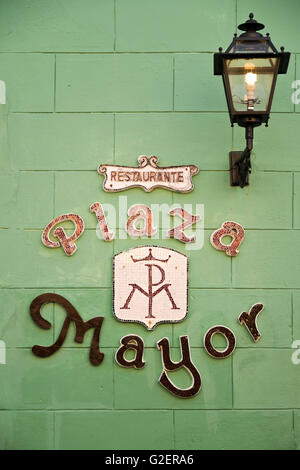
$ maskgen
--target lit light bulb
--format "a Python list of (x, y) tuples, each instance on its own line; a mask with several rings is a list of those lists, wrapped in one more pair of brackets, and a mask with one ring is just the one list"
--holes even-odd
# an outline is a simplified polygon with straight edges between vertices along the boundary
[(257, 75), (256, 73), (248, 72), (245, 76), (245, 80), (246, 84), (252, 86), (250, 85), (254, 86), (257, 80)]
[[(245, 79), (246, 89), (247, 95), (245, 96), (245, 100), (247, 103), (247, 109), (250, 110), (254, 110), (255, 96), (255, 85), (257, 81), (257, 74), (250, 71), (249, 71), (245, 73), (244, 81)], [(249, 69), (252, 64), (247, 64), (247, 66), (245, 66), (246, 71), (249, 70)]]

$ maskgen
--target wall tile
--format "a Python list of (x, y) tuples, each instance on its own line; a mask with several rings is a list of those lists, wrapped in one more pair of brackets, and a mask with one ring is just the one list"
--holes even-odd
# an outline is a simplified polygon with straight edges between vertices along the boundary
[(235, 24), (235, 0), (225, 0), (222, 4), (222, 8), (217, 0), (212, 0), (207, 9), (207, 4), (194, 0), (188, 0), (174, 4), (171, 0), (160, 1), (154, 0), (150, 4), (145, 0), (117, 0), (116, 8), (117, 18), (116, 28), (117, 34), (117, 41), (116, 46), (117, 50), (126, 51), (216, 51), (226, 40), (230, 41), (234, 32)]
[[(54, 71), (55, 69), (54, 56), (49, 54), (0, 54), (1, 80), (4, 80), (6, 85), (6, 99), (8, 106), (10, 112), (52, 112), (54, 107)], [(0, 18), (4, 18), (0, 13)]]
[(192, 287), (230, 287), (231, 283), (231, 277), (230, 275), (231, 271), (230, 260), (223, 257), (214, 256), (215, 249), (211, 246), (209, 239), (210, 239), (211, 231), (205, 231), (204, 238), (204, 245), (202, 249), (193, 251), (186, 251), (186, 254), (190, 257), (189, 278), (189, 286)]
[(84, 4), (79, 0), (73, 0), (70, 4), (69, 0), (58, 0), (50, 3), (46, 0), (26, 0), (22, 2), (13, 2), (9, 0), (2, 0), (0, 11), (0, 51), (22, 51), (26, 52), (47, 51), (113, 51), (114, 36), (113, 13), (113, 2), (109, 0), (85, 0)]
[[(37, 326), (30, 317), (30, 304), (36, 297), (48, 291), (41, 289), (37, 290), (25, 289), (0, 289), (0, 315), (1, 319), (0, 326), (0, 339), (4, 341), (7, 348), (19, 347), (25, 347), (30, 348), (35, 344), (46, 344), (45, 341), (54, 342), (54, 332), (45, 331)], [(42, 307), (42, 314), (45, 319), (52, 323), (53, 321), (53, 305), (49, 304)]]
[(0, 183), (2, 190), (2, 196), (0, 202), (0, 225), (4, 228), (17, 228), (21, 227), (30, 228), (39, 228), (43, 227), (49, 223), (53, 216), (53, 202), (54, 176), (52, 173), (34, 172), (25, 172), (13, 175), (0, 175)]
[[(195, 347), (203, 347), (203, 339), (206, 331), (215, 325), (224, 325), (232, 330), (236, 337), (236, 347), (251, 347), (255, 348), (268, 347), (290, 347), (292, 339), (291, 293), (286, 291), (266, 290), (258, 290), (230, 289), (224, 290), (212, 289), (208, 290), (204, 289), (190, 289), (189, 294), (189, 312), (187, 317), (183, 324), (178, 324), (174, 325), (174, 344), (176, 344), (177, 339), (180, 334), (188, 334), (191, 345)], [(249, 311), (252, 305), (259, 302), (264, 304), (264, 309), (259, 315), (257, 319), (258, 328), (262, 336), (257, 343), (254, 342), (246, 327), (239, 324), (238, 317), (244, 311)], [(214, 342), (217, 346), (217, 338), (221, 335), (216, 335)]]
[(300, 292), (298, 291), (294, 291), (292, 295), (293, 299), (293, 340), (300, 340)]
[(25, 115), (14, 115), (9, 118), (9, 142), (14, 163), (19, 169), (28, 170), (96, 170), (102, 158), (106, 163), (113, 163), (113, 116), (108, 114), (103, 115), (87, 114), (53, 114), (49, 115), (35, 114)]
[(110, 411), (60, 412), (56, 412), (56, 449), (80, 449), (84, 450), (105, 449), (117, 449), (121, 450), (126, 449), (144, 450), (151, 449), (173, 449), (173, 413), (170, 411), (144, 411)]
[(296, 449), (299, 450), (300, 446), (300, 412), (299, 410), (295, 410), (294, 413), (294, 419), (295, 435), (295, 439)]
[[(300, 243), (299, 236), (297, 231), (260, 231), (252, 230), (246, 232), (244, 240), (237, 257), (232, 260), (233, 287), (270, 288), (296, 288), (300, 286), (298, 255), (300, 254)], [(224, 252), (219, 254), (222, 255), (226, 256)]]
[[(251, 157), (253, 169), (261, 171), (265, 170), (270, 171), (300, 171), (300, 165), (298, 139), (297, 138), (300, 122), (300, 115), (296, 114), (280, 113), (271, 113), (268, 129), (263, 126), (259, 127), (254, 130), (254, 150)], [(243, 150), (245, 143), (245, 132), (243, 128), (235, 127), (233, 135), (234, 137), (233, 150)]]
[(58, 55), (56, 63), (56, 111), (148, 111), (155, 110), (160, 111), (172, 109), (173, 81), (173, 66), (172, 57), (168, 55), (147, 55), (133, 54), (111, 55), (78, 55)]
[(294, 206), (293, 204), (294, 210), (294, 228), (299, 229), (300, 227), (300, 173), (295, 173), (294, 176), (294, 196), (293, 194), (294, 200)]
[(240, 349), (235, 351), (233, 359), (233, 384), (234, 408), (253, 409), (299, 408), (300, 401), (298, 391), (300, 383), (299, 368), (291, 362), (292, 349)]
[[(91, 204), (98, 201), (102, 204), (109, 203), (115, 207), (118, 195), (114, 193), (108, 194), (102, 190), (102, 186), (103, 178), (97, 174), (96, 165), (95, 170), (86, 172), (74, 172), (70, 171), (66, 172), (56, 172), (55, 179), (55, 209), (57, 214), (61, 214), (69, 212), (73, 212), (80, 215), (84, 219), (86, 228), (90, 228), (96, 230), (97, 223), (97, 219), (95, 214), (91, 212), (89, 208)], [(114, 220), (113, 216), (110, 218), (108, 213), (107, 221), (113, 226)]]
[(274, 0), (272, 4), (272, 14), (270, 14), (270, 3), (266, 0), (237, 0), (237, 12), (238, 24), (244, 22), (249, 17), (249, 12), (253, 11), (255, 14), (254, 18), (258, 21), (266, 25), (266, 27), (263, 33), (270, 32), (271, 40), (278, 49), (283, 45), (287, 51), (296, 52), (300, 52), (300, 42), (298, 32), (298, 20), (300, 13), (300, 5), (298, 2), (286, 3), (279, 0)]
[(53, 424), (53, 413), (49, 412), (29, 411), (6, 411), (0, 410), (0, 450), (51, 450), (53, 446), (53, 437), (54, 433)]
[[(228, 159), (228, 153), (231, 149), (231, 141), (232, 137), (227, 114), (223, 113), (172, 113), (162, 114), (124, 114), (116, 116), (116, 160), (121, 164), (135, 165), (138, 156), (142, 154), (159, 156), (159, 165), (164, 166), (183, 164), (197, 164), (201, 170), (227, 170), (229, 166)], [(196, 185), (200, 176), (193, 177)]]
[(292, 412), (275, 410), (269, 411), (264, 410), (258, 411), (217, 410), (201, 411), (175, 411), (175, 448), (179, 449), (228, 450), (265, 450), (294, 449), (294, 444), (292, 424)]
[(199, 164), (200, 168), (200, 174), (194, 178), (195, 188), (193, 192), (186, 194), (174, 194), (174, 202), (182, 206), (185, 204), (193, 204), (200, 203), (204, 204), (205, 222), (205, 227), (214, 228), (218, 228), (226, 220), (232, 220), (238, 222), (245, 228), (273, 229), (288, 228), (292, 228), (292, 175), (288, 173), (272, 173), (253, 171), (250, 177), (250, 186), (243, 188), (230, 186), (230, 177), (229, 172), (201, 172), (201, 164)]
[(8, 104), (0, 104), (0, 143), (1, 147), (0, 162), (0, 170), (1, 174), (8, 174), (13, 172), (13, 167), (9, 150), (8, 141)]
[(51, 249), (44, 246), (41, 241), (41, 231), (28, 230), (20, 231), (0, 230), (0, 254), (2, 261), (0, 268), (0, 287), (46, 287), (50, 288), (61, 287), (111, 287), (112, 281), (112, 245), (103, 246), (104, 242), (98, 239), (94, 231), (85, 231), (77, 243), (77, 252), (71, 257), (66, 256), (62, 248)]
[(7, 364), (0, 369), (0, 374), (2, 386), (0, 392), (0, 409), (102, 409), (113, 408), (112, 350), (104, 349), (105, 357), (100, 366), (93, 366), (89, 361), (89, 349), (81, 349), (76, 347), (71, 349), (63, 348), (48, 358), (40, 358), (36, 356), (28, 349), (16, 349), (8, 350), (7, 357)]
[(181, 54), (175, 55), (175, 110), (180, 111), (227, 111), (227, 105), (222, 81), (221, 77), (213, 76), (213, 54), (201, 53), (203, 54)]
[[(232, 404), (232, 395), (231, 358), (218, 361), (211, 358), (201, 348), (191, 348), (191, 357), (201, 376), (202, 382), (202, 387), (198, 395), (190, 399), (181, 399), (173, 395), (162, 387), (158, 382), (162, 369), (161, 355), (160, 351), (153, 349), (147, 349), (145, 353), (146, 366), (140, 370), (123, 368), (115, 364), (114, 381), (115, 379), (115, 407), (121, 409), (192, 409), (215, 408), (231, 408)], [(191, 375), (181, 368), (181, 369), (168, 374), (173, 383), (182, 388), (188, 388), (191, 383)], [(176, 337), (176, 349), (171, 349), (171, 356), (173, 361), (180, 361), (179, 339)]]

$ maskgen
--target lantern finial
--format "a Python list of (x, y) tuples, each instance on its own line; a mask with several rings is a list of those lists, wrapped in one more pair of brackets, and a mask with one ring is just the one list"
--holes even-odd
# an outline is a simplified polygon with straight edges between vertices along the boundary
[(254, 19), (254, 15), (255, 14), (251, 13), (249, 15), (249, 20), (239, 25), (238, 28), (239, 29), (246, 32), (251, 31), (258, 31), (262, 29), (264, 29), (265, 26), (261, 23), (259, 23), (255, 20)]

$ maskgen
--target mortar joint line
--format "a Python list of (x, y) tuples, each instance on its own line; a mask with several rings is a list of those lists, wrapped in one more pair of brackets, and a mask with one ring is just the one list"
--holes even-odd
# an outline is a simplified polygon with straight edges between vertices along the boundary
[(116, 162), (115, 158), (116, 146), (116, 113), (114, 113), (113, 116), (113, 159), (114, 165)]
[[(294, 59), (294, 64), (295, 68), (294, 73), (294, 81), (296, 81), (297, 77), (297, 54), (295, 54)], [(295, 114), (296, 110), (296, 104), (294, 101), (293, 106), (293, 111)]]
[(116, 51), (116, 0), (114, 0), (114, 42), (113, 47), (115, 53)]
[(173, 55), (173, 59), (172, 63), (173, 67), (173, 92), (172, 101), (173, 99), (172, 106), (172, 110), (175, 111), (175, 55)]
[(234, 409), (234, 369), (233, 364), (234, 358), (235, 357), (231, 356), (231, 380), (232, 396), (232, 409)]
[(55, 198), (56, 194), (56, 173), (57, 172), (53, 171), (53, 218), (55, 218), (56, 214), (55, 216), (56, 210), (56, 196)]
[(294, 173), (292, 173), (292, 229), (294, 229), (294, 203), (295, 195), (294, 182), (295, 176), (294, 178)]
[(176, 449), (176, 445), (175, 430), (175, 411), (174, 409), (172, 410), (173, 414), (173, 446), (174, 450)]
[(291, 293), (291, 321), (292, 337), (292, 343), (294, 340), (294, 294), (292, 290)]
[(56, 422), (56, 413), (57, 412), (53, 411), (53, 449), (57, 448), (56, 447), (56, 434), (55, 430)]
[(54, 54), (54, 89), (53, 106), (53, 111), (55, 114), (56, 110), (56, 54)]

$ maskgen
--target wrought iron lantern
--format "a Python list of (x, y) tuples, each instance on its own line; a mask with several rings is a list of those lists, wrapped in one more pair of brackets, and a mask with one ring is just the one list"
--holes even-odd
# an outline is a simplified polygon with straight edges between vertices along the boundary
[(249, 174), (251, 170), (251, 163), (250, 158), (253, 145), (253, 129), (264, 123), (267, 127), (276, 83), (277, 74), (286, 74), (290, 56), (290, 52), (284, 52), (284, 47), (280, 47), (280, 52), (274, 47), (268, 32), (265, 37), (257, 31), (264, 29), (264, 25), (254, 20), (254, 16), (251, 12), (248, 20), (237, 27), (244, 32), (239, 36), (235, 34), (232, 42), (225, 52), (219, 47), (219, 53), (214, 53), (214, 75), (222, 75), (230, 118), (232, 127), (235, 123), (245, 128), (246, 147), (244, 151), (230, 152), (230, 185), (243, 187), (249, 184)]

